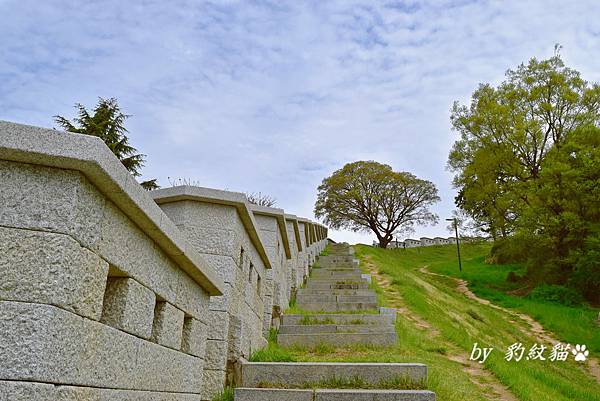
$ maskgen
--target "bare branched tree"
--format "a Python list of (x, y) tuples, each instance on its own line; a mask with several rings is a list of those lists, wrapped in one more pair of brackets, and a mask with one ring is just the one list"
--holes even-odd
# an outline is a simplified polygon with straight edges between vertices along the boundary
[(276, 199), (268, 195), (267, 195), (260, 192), (256, 193), (247, 193), (245, 194), (247, 199), (249, 203), (255, 204), (260, 206), (273, 207), (275, 206), (277, 202)]

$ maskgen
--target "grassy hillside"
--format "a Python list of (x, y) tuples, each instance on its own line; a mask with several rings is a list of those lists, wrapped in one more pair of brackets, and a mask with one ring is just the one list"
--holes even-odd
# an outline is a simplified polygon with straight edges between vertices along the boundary
[[(515, 311), (526, 312), (553, 329), (555, 338), (572, 343), (585, 343), (592, 349), (590, 354), (598, 356), (599, 328), (593, 323), (597, 310), (567, 307), (506, 295), (502, 292), (514, 288), (505, 279), (509, 271), (521, 271), (519, 266), (488, 266), (482, 262), (490, 247), (485, 245), (466, 245), (463, 250), (463, 273), (459, 275), (454, 246), (441, 246), (403, 250), (384, 250), (361, 245), (355, 246), (356, 254), (362, 261), (361, 266), (373, 275), (374, 288), (382, 305), (400, 308), (396, 325), (400, 342), (395, 348), (359, 347), (335, 348), (323, 345), (311, 351), (299, 348), (285, 349), (276, 344), (276, 335), (271, 336), (269, 346), (255, 353), (251, 359), (255, 361), (332, 361), (355, 362), (420, 362), (429, 365), (429, 379), (428, 388), (436, 392), (439, 400), (450, 401), (478, 400), (529, 401), (600, 401), (600, 386), (588, 369), (588, 365), (575, 362), (571, 354), (566, 362), (549, 361), (550, 349), (554, 344), (531, 329), (530, 325), (510, 311), (483, 304), (468, 297), (457, 288), (456, 276), (469, 281), (469, 287), (480, 297), (486, 297), (498, 304)], [(520, 341), (526, 348), (526, 353), (534, 343), (546, 345), (545, 361), (523, 359), (519, 362), (504, 360), (507, 346)], [(484, 364), (468, 361), (474, 342), (484, 347), (493, 347), (494, 351)]]
[[(357, 245), (357, 254), (364, 261), (364, 265), (376, 270), (389, 285), (380, 291), (383, 301), (390, 305), (405, 308), (406, 321), (399, 321), (398, 328), (405, 341), (404, 346), (441, 354), (455, 364), (451, 373), (445, 364), (437, 362), (429, 355), (422, 360), (430, 365), (430, 387), (437, 392), (439, 399), (449, 400), (476, 399), (490, 399), (493, 389), (486, 395), (485, 379), (476, 389), (464, 383), (460, 374), (467, 372), (473, 378), (473, 367), (463, 360), (469, 356), (475, 342), (482, 346), (495, 348), (485, 365), (485, 371), (494, 374), (486, 379), (491, 383), (496, 380), (518, 400), (600, 400), (600, 386), (587, 369), (587, 364), (574, 363), (572, 354), (567, 362), (531, 360), (509, 361), (504, 360), (507, 347), (516, 342), (522, 343), (528, 351), (533, 344), (542, 344), (548, 347), (545, 355), (548, 359), (553, 343), (544, 343), (531, 329), (530, 325), (511, 314), (469, 298), (457, 290), (456, 280), (446, 276), (463, 278), (469, 282), (469, 286), (479, 297), (487, 298), (500, 305), (527, 313), (537, 319), (559, 339), (571, 343), (585, 343), (597, 354), (600, 332), (594, 321), (597, 310), (562, 306), (506, 295), (502, 292), (511, 288), (505, 279), (510, 270), (519, 272), (520, 266), (490, 266), (482, 263), (490, 245), (467, 245), (463, 247), (463, 273), (458, 272), (454, 246), (441, 246), (403, 250), (386, 250)], [(414, 342), (414, 327), (421, 328), (420, 341)], [(444, 276), (429, 274), (421, 269), (425, 265), (428, 271)]]

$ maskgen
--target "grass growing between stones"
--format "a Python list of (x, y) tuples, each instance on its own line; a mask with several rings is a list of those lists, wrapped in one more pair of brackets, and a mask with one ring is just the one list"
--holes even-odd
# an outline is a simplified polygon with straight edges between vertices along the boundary
[(300, 319), (299, 324), (302, 325), (318, 325), (331, 324), (335, 324), (335, 321), (330, 317), (326, 317), (322, 319), (320, 319), (307, 315), (305, 315)]
[(226, 387), (222, 392), (213, 397), (211, 401), (234, 401), (234, 391), (232, 387)]
[(399, 376), (383, 380), (376, 383), (371, 383), (367, 382), (362, 378), (358, 376), (348, 378), (336, 377), (315, 382), (307, 382), (297, 387), (289, 385), (285, 383), (281, 383), (259, 382), (257, 388), (279, 388), (324, 389), (389, 389), (422, 390), (426, 388), (425, 382), (416, 382), (405, 376)]
[(307, 310), (299, 308), (294, 304), (289, 307), (285, 312), (285, 314), (290, 315), (309, 315), (332, 314), (350, 314), (348, 315), (357, 314), (379, 314), (379, 310), (377, 309), (356, 310), (342, 311), (329, 312), (325, 311), (321, 311)]

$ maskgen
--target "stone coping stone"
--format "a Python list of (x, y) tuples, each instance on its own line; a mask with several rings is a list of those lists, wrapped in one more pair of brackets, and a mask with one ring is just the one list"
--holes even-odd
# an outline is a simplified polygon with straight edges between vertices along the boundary
[(351, 322), (359, 319), (363, 321), (367, 324), (394, 324), (395, 320), (395, 315), (385, 314), (360, 314), (310, 314), (304, 315), (296, 314), (282, 315), (282, 325), (298, 325), (304, 319), (309, 318), (315, 320), (331, 319), (337, 324), (351, 324)]
[(241, 193), (215, 189), (196, 186), (184, 185), (149, 191), (150, 195), (158, 205), (181, 201), (195, 201), (230, 206), (235, 208), (250, 239), (266, 268), (271, 270), (272, 266), (262, 241), (258, 226), (245, 195)]
[(300, 334), (278, 334), (278, 344), (284, 347), (290, 347), (295, 346), (306, 347), (311, 349), (323, 344), (338, 347), (358, 344), (365, 345), (370, 345), (387, 347), (396, 345), (398, 340), (396, 330), (392, 327), (389, 332), (365, 333), (322, 333)]
[(298, 222), (298, 217), (295, 215), (289, 214), (285, 214), (285, 217), (286, 221), (290, 221), (292, 224), (293, 229), (294, 233), (295, 241), (297, 248), (297, 252), (301, 252), (303, 251), (301, 238), (300, 237)]
[(0, 160), (10, 161), (78, 171), (82, 173), (101, 193), (109, 199), (168, 255), (195, 281), (212, 296), (223, 294), (224, 284), (215, 271), (193, 248), (176, 226), (149, 196), (148, 192), (144, 190), (100, 138), (96, 137), (25, 125), (0, 120)]
[(291, 251), (288, 234), (286, 222), (285, 213), (283, 209), (269, 207), (257, 205), (249, 203), (249, 207), (252, 212), (256, 215), (260, 215), (272, 217), (276, 218), (279, 230), (281, 234), (286, 255), (286, 259), (291, 259)]
[(372, 390), (350, 389), (316, 389), (314, 401), (436, 401), (435, 393), (424, 390)]
[(284, 384), (286, 388), (300, 387), (308, 383), (316, 383), (337, 378), (350, 378), (359, 377), (368, 385), (377, 385), (383, 381), (404, 378), (418, 384), (427, 384), (428, 366), (418, 363), (351, 363), (329, 362), (250, 362), (242, 361), (241, 368), (241, 387), (257, 387), (262, 383), (267, 383), (273, 385)]
[(301, 334), (324, 333), (368, 333), (387, 332), (391, 332), (395, 330), (394, 326), (390, 324), (384, 325), (362, 324), (337, 325), (335, 324), (308, 324), (302, 325), (290, 325), (280, 326), (279, 334)]

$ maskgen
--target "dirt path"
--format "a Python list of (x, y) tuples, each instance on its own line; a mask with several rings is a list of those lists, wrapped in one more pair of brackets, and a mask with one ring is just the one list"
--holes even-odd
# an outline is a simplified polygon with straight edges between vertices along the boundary
[[(538, 341), (544, 343), (556, 344), (560, 341), (554, 337), (551, 333), (545, 330), (542, 325), (527, 314), (522, 313), (507, 309), (492, 303), (488, 300), (479, 297), (472, 292), (468, 287), (468, 283), (464, 280), (450, 277), (457, 283), (457, 290), (462, 293), (467, 297), (481, 304), (486, 305), (506, 313), (523, 321), (528, 325), (529, 330), (519, 325), (519, 329), (526, 335), (531, 335)], [(597, 359), (593, 358), (588, 358), (588, 364), (582, 366), (582, 368), (588, 367), (588, 370), (600, 385), (600, 365)], [(448, 278), (449, 276), (443, 275), (429, 271), (428, 266), (424, 266), (419, 269), (421, 273)]]
[[(483, 365), (468, 359), (465, 355), (464, 351), (460, 349), (453, 344), (445, 341), (447, 347), (449, 351), (446, 356), (451, 360), (460, 364), (463, 370), (469, 374), (471, 381), (481, 389), (489, 400), (518, 401), (508, 388), (498, 381), (496, 377), (490, 372), (484, 369)], [(427, 332), (429, 336), (440, 337), (440, 332), (427, 321), (407, 308), (398, 290), (393, 287), (389, 279), (380, 273), (376, 266), (370, 261), (368, 257), (365, 257), (364, 266), (376, 282), (386, 293), (389, 306), (396, 308), (398, 313), (415, 325), (418, 328)]]

